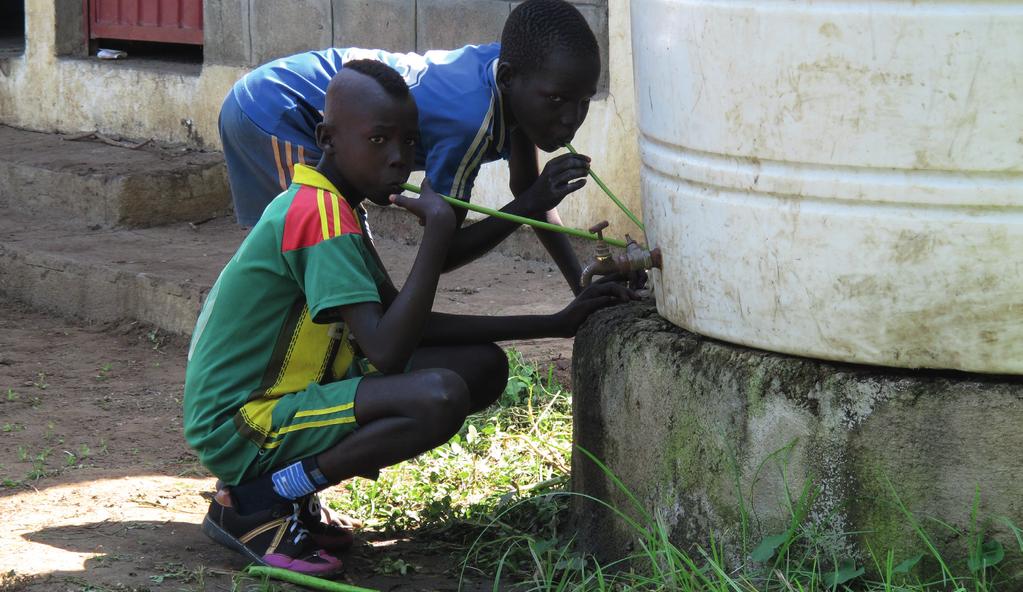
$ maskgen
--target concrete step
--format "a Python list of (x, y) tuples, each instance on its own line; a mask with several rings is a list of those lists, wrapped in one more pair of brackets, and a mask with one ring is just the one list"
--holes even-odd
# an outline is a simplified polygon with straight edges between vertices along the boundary
[(97, 138), (65, 139), (75, 137), (33, 132), (0, 126), (0, 208), (31, 214), (42, 219), (70, 221), (83, 227), (152, 226), (176, 222), (203, 220), (230, 212), (231, 204), (223, 158), (220, 153), (195, 152), (187, 149), (145, 145), (135, 149), (111, 145)]
[(176, 334), (190, 334), (203, 297), (245, 235), (227, 216), (193, 228), (186, 224), (140, 229), (90, 229), (74, 225), (43, 221), (39, 216), (0, 210), (0, 292), (39, 308), (65, 317), (101, 322), (137, 320)]
[[(93, 229), (0, 208), (0, 293), (63, 317), (96, 322), (136, 320), (176, 334), (190, 335), (204, 296), (246, 235), (230, 217), (220, 217), (199, 225), (182, 223), (158, 227)], [(572, 298), (559, 273), (547, 263), (493, 253), (442, 277), (435, 301), (436, 311), (475, 314), (541, 314), (555, 312)], [(407, 235), (404, 240), (393, 240), (377, 232), (376, 245), (395, 283), (402, 284), (417, 255), (418, 236)], [(371, 224), (381, 211), (370, 211)]]

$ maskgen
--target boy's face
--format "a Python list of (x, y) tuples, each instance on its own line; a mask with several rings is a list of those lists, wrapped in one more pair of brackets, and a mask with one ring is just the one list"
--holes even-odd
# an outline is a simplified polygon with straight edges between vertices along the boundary
[(317, 140), (325, 156), (359, 197), (364, 197), (379, 205), (389, 205), (389, 195), (401, 192), (400, 184), (406, 182), (414, 164), (415, 149), (419, 134), (417, 108), (411, 95), (400, 98), (388, 94), (371, 78), (359, 75), (365, 83), (337, 98), (333, 105), (328, 105), (321, 131), (317, 129)]
[(499, 85), (509, 105), (516, 124), (536, 146), (547, 152), (555, 151), (571, 141), (587, 115), (590, 99), (594, 96), (600, 72), (599, 61), (573, 56), (559, 50), (550, 55), (543, 66), (535, 72), (525, 73), (516, 72), (508, 65), (498, 74)]

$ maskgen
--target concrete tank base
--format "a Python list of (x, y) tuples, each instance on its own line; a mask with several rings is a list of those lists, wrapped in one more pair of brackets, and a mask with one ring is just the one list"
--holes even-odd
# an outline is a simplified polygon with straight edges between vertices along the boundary
[[(817, 495), (805, 522), (837, 557), (867, 559), (867, 543), (877, 552), (894, 548), (896, 563), (926, 550), (895, 501), (893, 489), (921, 523), (948, 560), (959, 564), (967, 558), (966, 537), (957, 538), (930, 519), (939, 519), (968, 534), (974, 496), (979, 487), (979, 523), (1006, 547), (1006, 562), (1019, 557), (1017, 544), (1001, 518), (1023, 526), (1023, 428), (1023, 383), (1019, 378), (904, 370), (837, 364), (758, 351), (713, 340), (679, 329), (658, 315), (652, 304), (644, 303), (607, 309), (591, 317), (576, 337), (573, 358), (575, 443), (606, 463), (646, 510), (664, 524), (673, 542), (684, 549), (707, 548), (712, 535), (737, 560), (742, 553), (742, 506), (748, 511), (748, 553), (764, 536), (784, 533), (790, 521), (788, 499), (798, 498), (805, 482), (811, 483)], [(620, 559), (635, 547), (636, 532), (604, 508), (577, 496), (574, 511), (583, 544), (604, 559)], [(625, 495), (594, 463), (577, 451), (573, 461), (573, 490), (610, 502), (636, 519), (640, 517)]]

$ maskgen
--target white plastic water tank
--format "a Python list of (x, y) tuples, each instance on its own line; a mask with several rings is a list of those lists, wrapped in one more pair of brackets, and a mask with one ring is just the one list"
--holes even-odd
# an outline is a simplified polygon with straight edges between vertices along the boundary
[(631, 0), (632, 36), (643, 167), (643, 203), (649, 242), (663, 250), (664, 270), (654, 276), (659, 312), (677, 325), (712, 337), (769, 350), (826, 359), (882, 365), (1023, 374), (1023, 1), (793, 0)]

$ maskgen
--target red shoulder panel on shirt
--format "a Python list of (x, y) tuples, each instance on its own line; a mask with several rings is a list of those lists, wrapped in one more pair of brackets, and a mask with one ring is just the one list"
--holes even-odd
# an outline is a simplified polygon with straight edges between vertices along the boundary
[(363, 234), (354, 213), (346, 200), (328, 191), (311, 186), (303, 186), (296, 192), (285, 218), (282, 245), (282, 252), (313, 246), (324, 240), (345, 234)]

